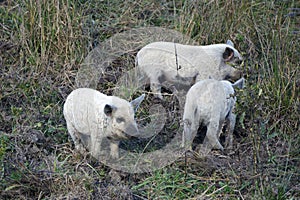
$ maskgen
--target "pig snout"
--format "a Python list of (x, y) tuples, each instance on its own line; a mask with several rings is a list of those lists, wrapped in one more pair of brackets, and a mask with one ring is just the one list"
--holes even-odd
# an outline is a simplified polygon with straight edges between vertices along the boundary
[(225, 80), (229, 80), (234, 82), (241, 78), (243, 76), (243, 72), (240, 70), (235, 70), (231, 73), (226, 75)]
[(125, 130), (124, 133), (125, 134), (127, 138), (136, 137), (138, 136), (139, 132), (139, 131), (136, 124), (134, 123), (132, 123), (128, 125)]

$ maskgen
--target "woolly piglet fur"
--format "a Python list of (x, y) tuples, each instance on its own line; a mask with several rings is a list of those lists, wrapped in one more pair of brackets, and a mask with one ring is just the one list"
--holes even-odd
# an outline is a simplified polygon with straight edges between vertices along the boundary
[(188, 90), (192, 84), (197, 81), (211, 78), (212, 79), (220, 80), (229, 79), (238, 80), (241, 76), (241, 72), (233, 67), (232, 66), (242, 61), (242, 57), (238, 51), (234, 48), (233, 44), (229, 39), (226, 44), (216, 44), (201, 46), (182, 45), (182, 44), (167, 42), (156, 42), (148, 44), (137, 53), (136, 60), (137, 69), (144, 73), (149, 78), (151, 89), (155, 96), (161, 99), (163, 98), (161, 94), (161, 85), (165, 82), (167, 83), (178, 84), (178, 82), (189, 81), (184, 85), (189, 85)]
[(183, 116), (184, 128), (182, 140), (182, 145), (186, 148), (190, 150), (194, 139), (197, 134), (197, 131), (200, 125), (207, 127), (207, 131), (201, 151), (203, 153), (212, 148), (216, 148), (222, 150), (224, 149), (218, 139), (222, 130), (223, 125), (226, 119), (228, 136), (225, 144), (227, 148), (232, 148), (233, 132), (236, 119), (236, 115), (232, 113), (236, 100), (234, 87), (243, 88), (244, 86), (244, 78), (241, 78), (233, 84), (228, 81), (219, 81), (211, 79), (202, 80), (193, 85), (187, 93)]
[(87, 148), (93, 157), (98, 158), (101, 150), (101, 143), (105, 137), (110, 143), (111, 158), (118, 158), (119, 156), (118, 146), (121, 139), (127, 139), (133, 136), (137, 136), (139, 132), (134, 117), (134, 113), (144, 98), (145, 94), (130, 102), (115, 96), (108, 96), (92, 89), (86, 88), (80, 88), (75, 90), (68, 96), (64, 105), (63, 113), (67, 124), (67, 128), (70, 135), (75, 144), (75, 148), (80, 151), (82, 151)]

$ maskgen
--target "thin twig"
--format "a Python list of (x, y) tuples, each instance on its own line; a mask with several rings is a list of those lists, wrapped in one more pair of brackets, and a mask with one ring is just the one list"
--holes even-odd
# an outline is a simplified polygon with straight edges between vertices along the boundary
[(175, 56), (176, 64), (177, 76), (178, 74), (178, 70), (181, 69), (181, 68), (178, 63), (177, 51), (176, 44), (174, 41)]

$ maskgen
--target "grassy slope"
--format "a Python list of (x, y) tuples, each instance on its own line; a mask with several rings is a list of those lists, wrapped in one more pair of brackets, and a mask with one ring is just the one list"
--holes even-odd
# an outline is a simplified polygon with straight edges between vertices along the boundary
[[(1, 189), (0, 198), (52, 198), (75, 197), (81, 198), (105, 196), (113, 198), (143, 197), (152, 199), (159, 198), (193, 198), (230, 199), (254, 197), (272, 199), (285, 199), (299, 196), (299, 96), (299, 34), (293, 34), (299, 25), (299, 17), (286, 17), (292, 7), (300, 7), (295, 1), (207, 1), (207, 3), (196, 3), (177, 1), (122, 1), (63, 1), (59, 0), (47, 1), (3, 1), (0, 8), (0, 57), (0, 163)], [(245, 76), (248, 80), (246, 89), (239, 93), (237, 112), (240, 117), (237, 126), (237, 153), (226, 160), (221, 158), (205, 162), (215, 165), (213, 169), (203, 166), (199, 160), (187, 167), (180, 161), (167, 168), (149, 174), (125, 176), (121, 186), (117, 186), (106, 179), (107, 168), (94, 160), (76, 153), (68, 137), (62, 113), (62, 107), (65, 97), (74, 87), (74, 79), (80, 64), (91, 49), (101, 41), (118, 32), (139, 26), (152, 25), (177, 29), (203, 44), (217, 43), (232, 39), (246, 59), (244, 67)]]

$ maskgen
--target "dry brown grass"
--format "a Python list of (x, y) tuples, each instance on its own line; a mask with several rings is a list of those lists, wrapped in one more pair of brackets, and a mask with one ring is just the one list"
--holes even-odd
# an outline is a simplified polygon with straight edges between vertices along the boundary
[[(0, 3), (0, 179), (0, 199), (158, 199), (162, 198), (171, 199), (201, 198), (208, 199), (294, 199), (299, 198), (299, 143), (299, 114), (300, 110), (299, 95), (299, 16), (293, 16), (292, 12), (300, 12), (288, 8), (300, 8), (298, 1), (197, 1), (130, 1), (65, 1), (61, 0), (45, 1), (14, 1), (8, 0)], [(246, 89), (239, 92), (237, 111), (239, 117), (235, 133), (235, 154), (223, 156), (214, 154), (205, 160), (190, 159), (188, 166), (182, 159), (168, 167), (151, 173), (134, 175), (130, 174), (121, 174), (121, 184), (116, 184), (107, 175), (110, 169), (87, 155), (81, 155), (74, 151), (73, 143), (68, 136), (62, 113), (62, 106), (66, 97), (76, 86), (75, 82), (76, 74), (88, 53), (99, 44), (114, 34), (134, 28), (134, 27), (157, 26), (178, 30), (202, 44), (217, 43), (231, 39), (246, 59), (244, 69), (247, 85)], [(121, 69), (110, 78), (106, 77), (106, 85), (98, 84), (98, 88), (109, 93), (114, 80), (123, 71)], [(134, 57), (132, 53), (117, 59), (112, 65), (132, 65)]]

